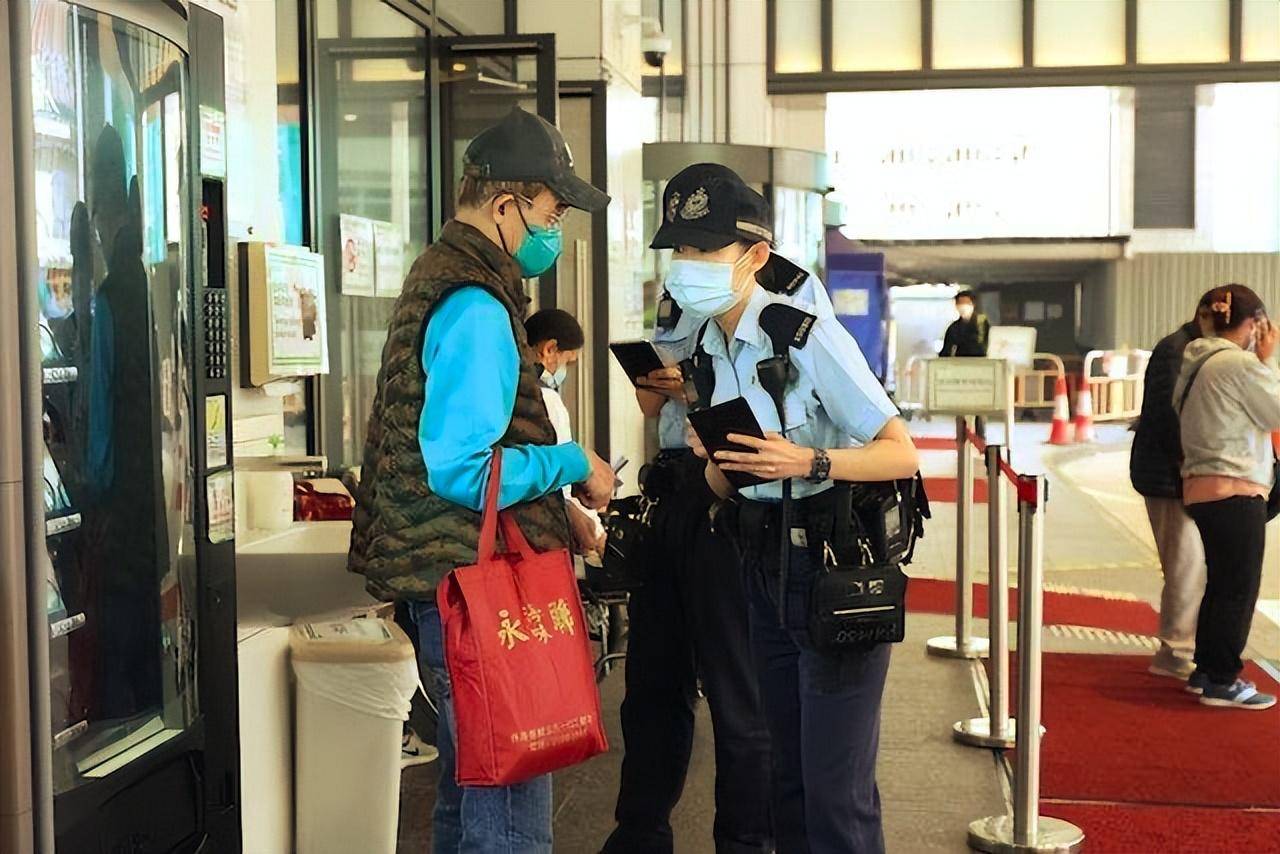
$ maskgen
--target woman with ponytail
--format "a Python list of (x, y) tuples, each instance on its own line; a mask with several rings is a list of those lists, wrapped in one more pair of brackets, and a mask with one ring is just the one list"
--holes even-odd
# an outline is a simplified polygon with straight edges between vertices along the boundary
[(1207, 563), (1207, 583), (1198, 619), (1194, 672), (1186, 687), (1208, 706), (1259, 710), (1275, 705), (1276, 697), (1258, 692), (1253, 684), (1240, 679), (1241, 662), (1258, 596), (1265, 545), (1268, 497), (1273, 486), (1275, 461), (1270, 432), (1280, 429), (1280, 376), (1275, 359), (1278, 334), (1257, 294), (1243, 285), (1231, 284), (1214, 289), (1209, 300), (1214, 335), (1191, 342), (1185, 350), (1182, 372), (1174, 392), (1174, 404), (1180, 411), (1182, 451), (1183, 500), (1203, 539)]

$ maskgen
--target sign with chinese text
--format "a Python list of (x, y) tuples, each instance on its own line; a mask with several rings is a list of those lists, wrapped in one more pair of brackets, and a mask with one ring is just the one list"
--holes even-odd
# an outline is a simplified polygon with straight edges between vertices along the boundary
[(982, 358), (941, 358), (928, 361), (926, 410), (933, 414), (975, 415), (1005, 413), (1009, 404), (1006, 378), (1007, 364), (1003, 359)]
[(340, 261), (341, 265), (340, 288), (343, 296), (375, 296), (375, 284), (374, 221), (343, 213), (340, 217)]

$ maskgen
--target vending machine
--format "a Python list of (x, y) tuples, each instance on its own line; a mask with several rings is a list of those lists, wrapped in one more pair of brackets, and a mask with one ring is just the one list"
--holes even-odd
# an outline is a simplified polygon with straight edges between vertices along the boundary
[(30, 815), (34, 851), (237, 851), (239, 841), (234, 561), (223, 188), (221, 18), (180, 1), (12, 0), (6, 6), (13, 101), (0, 129), (13, 143), (15, 243), (7, 248), (15, 278), (0, 278), (0, 289), (17, 289), (18, 335), (0, 337), (0, 361), (16, 361), (22, 382), (17, 411), (6, 411), (3, 443), (23, 457), (24, 524), (15, 532), (0, 512), (0, 536), (19, 535), (26, 573), (31, 772)]

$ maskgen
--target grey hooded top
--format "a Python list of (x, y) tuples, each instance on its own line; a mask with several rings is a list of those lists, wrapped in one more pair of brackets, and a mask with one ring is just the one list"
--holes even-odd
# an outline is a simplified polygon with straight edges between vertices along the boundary
[(1174, 391), (1175, 409), (1181, 403), (1188, 380), (1198, 364), (1207, 358), (1182, 406), (1180, 418), (1183, 455), (1182, 474), (1184, 478), (1198, 476), (1222, 476), (1242, 479), (1270, 488), (1273, 480), (1274, 462), (1270, 433), (1280, 429), (1280, 372), (1273, 361), (1264, 364), (1252, 353), (1223, 338), (1203, 338), (1189, 343), (1184, 353), (1182, 370)]

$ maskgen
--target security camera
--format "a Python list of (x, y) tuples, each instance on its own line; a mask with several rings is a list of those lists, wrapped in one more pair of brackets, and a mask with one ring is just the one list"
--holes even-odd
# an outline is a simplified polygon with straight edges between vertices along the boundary
[(649, 66), (655, 68), (662, 68), (666, 55), (670, 52), (672, 45), (671, 39), (664, 36), (660, 29), (655, 32), (645, 35), (642, 41), (642, 50), (645, 63)]

